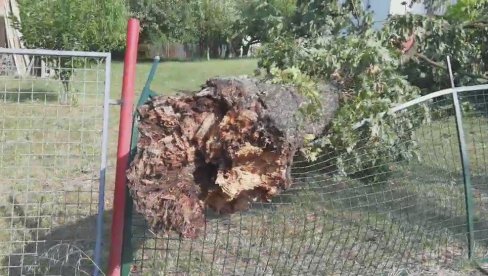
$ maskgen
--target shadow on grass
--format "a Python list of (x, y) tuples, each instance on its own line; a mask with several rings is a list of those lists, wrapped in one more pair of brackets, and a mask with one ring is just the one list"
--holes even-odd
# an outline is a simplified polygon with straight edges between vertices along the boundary
[[(272, 203), (254, 203), (251, 210), (231, 217), (223, 217), (210, 212), (207, 217), (207, 230), (204, 237), (195, 242), (180, 240), (176, 237), (156, 237), (146, 231), (143, 218), (137, 215), (134, 221), (134, 234), (139, 248), (134, 247), (138, 254), (134, 259), (137, 267), (148, 273), (165, 269), (175, 273), (209, 273), (213, 262), (217, 271), (231, 275), (233, 267), (242, 275), (257, 270), (262, 272), (268, 270), (273, 273), (296, 274), (304, 273), (323, 274), (366, 272), (371, 275), (381, 272), (403, 269), (420, 269), (424, 266), (439, 264), (448, 269), (460, 269), (467, 260), (466, 221), (461, 181), (452, 173), (423, 166), (419, 167), (411, 166), (408, 171), (396, 172), (388, 183), (378, 183), (369, 186), (350, 179), (336, 182), (323, 176), (311, 177), (309, 183), (296, 183), (294, 189), (274, 198)], [(488, 217), (476, 217), (477, 229), (488, 229)], [(478, 231), (475, 236), (481, 251), (488, 246), (482, 233)], [(201, 266), (193, 265), (191, 257), (199, 258)], [(190, 253), (192, 248), (198, 252)]]
[[(199, 57), (177, 58), (170, 58), (160, 57), (162, 63), (163, 62), (184, 63), (208, 62), (211, 61), (226, 61), (253, 60), (257, 59), (254, 57), (243, 57), (221, 58), (212, 58), (209, 60), (205, 57)], [(155, 60), (153, 58), (143, 57), (138, 59), (140, 63), (151, 63)], [(123, 61), (123, 59), (121, 59), (117, 61)]]
[[(455, 172), (429, 166), (428, 164), (409, 164), (408, 167), (400, 166), (386, 182), (366, 184), (349, 179), (344, 180), (331, 185), (332, 180), (321, 182), (326, 185), (309, 184), (301, 190), (304, 190), (302, 197), (306, 196), (310, 202), (319, 202), (326, 198), (326, 208), (335, 209), (341, 212), (362, 212), (365, 216), (374, 215), (386, 216), (397, 224), (402, 224), (410, 228), (421, 228), (428, 232), (447, 232), (462, 242), (466, 242), (467, 232), (467, 224), (464, 188), (461, 172)], [(472, 176), (474, 199), (474, 210), (475, 238), (479, 246), (488, 247), (488, 205), (484, 199), (488, 198), (488, 175), (478, 175)], [(288, 198), (294, 197), (288, 194)]]
[(15, 91), (0, 91), (0, 101), (15, 102), (20, 102), (18, 103), (27, 102), (53, 102), (58, 101), (58, 94), (60, 93), (45, 89), (37, 89), (34, 91), (30, 88), (22, 88)]
[[(373, 273), (405, 267), (421, 266), (422, 257), (431, 262), (449, 262), (453, 259), (460, 260), (467, 259), (466, 224), (461, 176), (421, 164), (399, 169), (388, 182), (370, 186), (348, 179), (338, 183), (323, 175), (311, 177), (308, 182), (296, 183), (296, 188), (274, 199), (274, 204), (255, 204), (252, 210), (232, 218), (209, 214), (206, 239), (191, 242), (174, 237), (156, 237), (146, 230), (144, 219), (135, 213), (132, 225), (133, 233), (132, 246), (137, 253), (134, 258), (141, 268), (143, 263), (147, 273), (158, 271), (199, 271), (208, 272), (213, 262), (226, 273), (238, 272), (244, 274), (260, 269), (284, 274), (343, 272), (364, 272)], [(32, 229), (24, 243), (3, 259), (2, 266), (9, 267), (9, 275), (49, 274), (66, 275), (80, 275), (79, 271), (93, 272), (94, 266), (86, 256), (93, 256), (96, 214), (56, 228), (47, 233), (42, 233), (38, 223), (17, 212), (24, 222), (24, 229)], [(483, 248), (487, 247), (488, 218), (483, 215), (476, 217), (476, 230), (486, 230), (475, 233), (477, 245)], [(107, 260), (111, 211), (106, 212), (104, 259)], [(473, 177), (474, 183), (485, 183), (487, 176)], [(486, 186), (474, 184), (479, 193), (488, 193)], [(446, 261), (445, 254), (455, 254), (450, 260)]]
[[(245, 263), (244, 259), (249, 259), (238, 246), (232, 249), (232, 241), (248, 240), (248, 246), (257, 248), (254, 253), (258, 256), (262, 250), (266, 250), (274, 272), (281, 270), (287, 273), (309, 272), (314, 270), (300, 269), (289, 271), (293, 260), (284, 261), (286, 254), (300, 256), (298, 258), (317, 265), (321, 273), (349, 272), (363, 269), (373, 274), (379, 271), (404, 267), (416, 269), (428, 263), (433, 265), (440, 264), (449, 269), (458, 269), (467, 262), (467, 224), (463, 185), (461, 172), (447, 170), (420, 163), (412, 163), (395, 168), (388, 180), (380, 183), (367, 184), (351, 179), (335, 180), (326, 174), (310, 175), (297, 181), (293, 188), (274, 198), (272, 203), (254, 203), (251, 210), (238, 215), (237, 221), (213, 214), (207, 216), (210, 227), (206, 235), (213, 237), (208, 246), (204, 239), (196, 244), (204, 244), (211, 262), (214, 255), (226, 256), (234, 250), (235, 262)], [(474, 218), (476, 247), (475, 258), (481, 258), (488, 245), (488, 206), (484, 207), (483, 198), (488, 198), (486, 176), (474, 176), (473, 181), (475, 194), (476, 214)], [(143, 255), (159, 247), (163, 253), (171, 250), (177, 251), (180, 261), (185, 256), (183, 241), (179, 243), (168, 238), (154, 238), (145, 231), (141, 217), (137, 234), (140, 239), (145, 240), (149, 237), (158, 245), (144, 246), (141, 250)], [(273, 253), (273, 240), (277, 234), (279, 241), (277, 246), (288, 250)], [(355, 258), (339, 263), (345, 256), (360, 256), (363, 261), (354, 263)], [(148, 256), (146, 267), (158, 262)], [(263, 264), (257, 261), (254, 265), (266, 268), (269, 263)], [(245, 228), (252, 229), (251, 234), (243, 232)], [(297, 244), (305, 244), (301, 253)], [(224, 245), (219, 249), (219, 242)], [(142, 256), (139, 262), (144, 263)]]
[[(68, 276), (77, 275), (91, 275), (96, 267), (94, 264), (93, 257), (95, 245), (97, 215), (92, 215), (65, 225), (53, 228), (50, 232), (48, 228), (39, 227), (39, 223), (38, 218), (29, 218), (29, 216), (19, 217), (19, 223), (23, 224), (17, 227), (23, 236), (23, 242), (17, 241), (11, 245), (19, 245), (11, 253), (3, 258), (1, 262), (0, 274), (5, 275), (64, 275)], [(105, 220), (104, 243), (102, 254), (101, 270), (106, 273), (106, 264), (108, 257), (110, 238), (110, 219), (112, 216), (112, 209), (104, 213)], [(19, 210), (15, 212), (19, 215)]]
[[(93, 260), (94, 256), (96, 223), (97, 219), (97, 215), (93, 215), (81, 219), (76, 222), (53, 228), (53, 230), (41, 235), (42, 231), (34, 226), (37, 222), (32, 221), (28, 218), (24, 219), (26, 227), (22, 231), (28, 231), (29, 235), (25, 236), (23, 245), (16, 248), (7, 256), (0, 259), (0, 275), (64, 275), (68, 276), (77, 275), (91, 275), (96, 267)], [(110, 240), (110, 220), (113, 212), (110, 210), (104, 213), (105, 219), (104, 244), (102, 247), (102, 260), (101, 269), (105, 274), (107, 266)], [(141, 247), (142, 240), (133, 239), (133, 245), (137, 248)], [(18, 241), (11, 245), (19, 245)]]

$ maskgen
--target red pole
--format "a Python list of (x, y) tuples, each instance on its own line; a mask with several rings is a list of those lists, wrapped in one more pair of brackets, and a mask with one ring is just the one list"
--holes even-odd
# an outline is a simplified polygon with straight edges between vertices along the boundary
[(126, 171), (129, 159), (132, 128), (132, 122), (134, 94), (139, 35), (140, 27), (139, 21), (135, 19), (128, 20), (127, 38), (124, 65), (124, 69), (120, 115), (117, 156), (113, 211), (111, 234), (112, 234), (110, 252), (109, 258), (108, 275), (115, 276), (120, 276), (123, 242), (124, 212), (126, 200), (125, 196), (126, 180)]

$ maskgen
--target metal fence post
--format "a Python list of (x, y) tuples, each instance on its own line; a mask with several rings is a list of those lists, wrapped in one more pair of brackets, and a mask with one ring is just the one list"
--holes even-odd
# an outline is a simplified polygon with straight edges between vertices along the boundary
[[(2, 91), (0, 95), (0, 174), (6, 182), (2, 182), (2, 201), (0, 211), (11, 206), (10, 213), (2, 211), (0, 228), (8, 224), (8, 231), (1, 229), (0, 270), (2, 275), (60, 274), (67, 275), (100, 273), (103, 251), (104, 211), (107, 157), (111, 54), (104, 52), (67, 51), (40, 49), (12, 49), (0, 48), (0, 56), (23, 55), (40, 62), (40, 64), (31, 63), (29, 74), (23, 77), (1, 74)], [(72, 74), (68, 81), (70, 89), (65, 91), (60, 86), (60, 78), (49, 74), (38, 76), (38, 71), (47, 69), (52, 72), (69, 70)], [(71, 96), (67, 103), (59, 104), (59, 94), (68, 92)], [(5, 174), (8, 167), (14, 167), (23, 174)], [(12, 110), (24, 113), (20, 116), (6, 112)], [(17, 237), (16, 231), (21, 231), (20, 242)], [(2, 259), (6, 257), (10, 260), (6, 264)], [(1, 70), (12, 70), (1, 65)], [(77, 262), (77, 266), (72, 266), (70, 262)], [(14, 68), (16, 64), (8, 64)], [(87, 257), (91, 261), (85, 263)], [(30, 138), (18, 139), (24, 136)]]
[(474, 237), (473, 206), (473, 198), (471, 176), (469, 158), (469, 153), (466, 146), (465, 136), (463, 126), (462, 116), (462, 112), (461, 107), (459, 101), (458, 92), (455, 88), (454, 79), (451, 65), (450, 58), (448, 55), (447, 61), (451, 83), (453, 90), (452, 94), (455, 111), (456, 122), (457, 130), (459, 141), (459, 146), (461, 157), (461, 161), (463, 172), (463, 178), (465, 194), (466, 213), (467, 225), (468, 250), (468, 254), (470, 261), (473, 257)]
[(101, 264), (101, 255), (103, 246), (104, 216), (105, 208), (104, 210), (105, 198), (106, 170), (107, 164), (108, 138), (109, 114), (110, 91), (111, 85), (111, 54), (108, 52), (105, 62), (105, 77), (104, 94), (103, 117), (102, 144), (100, 175), (98, 211), (96, 235), (96, 243), (94, 255), (94, 260), (96, 265), (94, 273), (94, 276), (99, 276)]
[[(132, 230), (133, 216), (132, 218), (133, 210), (133, 202), (130, 194), (128, 188), (126, 188), (126, 196), (127, 200), (124, 208), (125, 212), (123, 240), (122, 263), (121, 275), (126, 276), (130, 274), (132, 266), (134, 252), (134, 248), (132, 248), (132, 242), (133, 234)], [(152, 82), (154, 78), (160, 59), (158, 55), (153, 59), (153, 63), (147, 80), (136, 106), (137, 109), (148, 100), (152, 96), (156, 95), (150, 88)], [(137, 117), (136, 119), (137, 112), (134, 112), (132, 126), (131, 146), (130, 151), (129, 162), (132, 162), (137, 149), (137, 144), (139, 136), (137, 125)]]

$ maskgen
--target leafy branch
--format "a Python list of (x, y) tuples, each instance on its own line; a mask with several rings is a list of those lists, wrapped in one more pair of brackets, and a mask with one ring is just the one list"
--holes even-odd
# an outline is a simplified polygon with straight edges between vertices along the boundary
[[(444, 64), (440, 62), (437, 62), (429, 58), (423, 54), (421, 53), (414, 53), (414, 56), (426, 62), (432, 66), (435, 67), (443, 69), (447, 71), (448, 69), (448, 67)], [(480, 79), (485, 81), (488, 82), (488, 78), (484, 76), (472, 74), (464, 71), (462, 70), (456, 70), (456, 73), (462, 75), (464, 75), (470, 77), (474, 79), (480, 80)]]

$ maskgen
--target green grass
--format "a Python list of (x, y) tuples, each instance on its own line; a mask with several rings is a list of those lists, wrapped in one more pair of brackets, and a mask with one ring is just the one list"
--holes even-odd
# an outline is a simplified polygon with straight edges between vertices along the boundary
[[(455, 120), (451, 113), (424, 124), (416, 130), (416, 141), (420, 159), (407, 162), (392, 162), (388, 164), (392, 173), (386, 181), (367, 184), (347, 178), (334, 178), (314, 170), (302, 171), (306, 164), (294, 164), (304, 167), (294, 174), (296, 183), (293, 188), (274, 199), (272, 204), (255, 204), (251, 211), (222, 218), (210, 216), (205, 235), (195, 241), (180, 240), (175, 235), (155, 237), (142, 227), (135, 226), (135, 264), (149, 274), (156, 271), (179, 273), (206, 273), (247, 275), (256, 273), (285, 274), (315, 274), (334, 275), (342, 273), (363, 273), (367, 275), (380, 275), (389, 269), (397, 270), (398, 275), (428, 275), (440, 273), (467, 275), (476, 275), (476, 271), (467, 260), (466, 234), (467, 230), (463, 183)], [(488, 217), (487, 197), (488, 138), (488, 118), (484, 114), (465, 113), (464, 122), (473, 178), (475, 234), (475, 258), (486, 258)], [(164, 248), (154, 251), (150, 248)], [(316, 165), (312, 169), (322, 169)]]
[[(315, 171), (295, 173), (295, 186), (267, 204), (255, 204), (251, 211), (224, 217), (209, 214), (206, 235), (196, 240), (180, 240), (174, 234), (156, 238), (143, 227), (134, 224), (135, 265), (144, 264), (144, 275), (186, 271), (221, 274), (307, 274), (319, 274), (360, 271), (369, 275), (380, 275), (384, 269), (392, 268), (424, 275), (438, 269), (439, 262), (449, 272), (465, 274), (472, 271), (466, 264), (465, 223), (464, 198), (454, 118), (449, 113), (418, 128), (416, 137), (421, 159), (417, 161), (389, 164), (393, 174), (385, 182), (366, 185), (356, 180), (335, 178)], [(98, 183), (99, 145), (100, 140), (102, 87), (96, 83), (96, 70), (75, 73), (71, 105), (59, 105), (57, 95), (61, 87), (59, 81), (0, 79), (0, 189), (2, 196), (0, 206), (0, 273), (5, 275), (7, 265), (35, 265), (37, 256), (25, 257), (26, 253), (48, 253), (57, 258), (64, 254), (58, 244), (69, 242), (91, 255), (93, 245)], [(257, 60), (216, 60), (208, 62), (161, 62), (151, 89), (160, 94), (171, 95), (181, 91), (195, 91), (211, 76), (252, 74)], [(474, 113), (464, 118), (471, 163), (475, 198), (476, 256), (483, 257), (487, 250), (488, 208), (487, 200), (488, 118)], [(119, 107), (112, 107), (110, 111), (108, 191), (106, 195), (106, 208), (111, 209), (118, 124)], [(112, 68), (111, 98), (118, 99), (121, 91), (123, 64), (115, 61)], [(137, 65), (136, 100), (144, 85), (151, 66), (150, 62)], [(90, 265), (65, 263), (64, 275), (74, 275), (76, 269), (90, 270)], [(44, 259), (35, 270), (38, 274), (53, 265)], [(108, 219), (106, 227), (107, 240), (110, 228)], [(11, 269), (11, 275), (19, 274), (19, 270)], [(112, 212), (107, 211), (105, 215), (109, 219)], [(75, 249), (73, 256), (80, 253)], [(84, 79), (92, 82), (78, 82)]]
[[(241, 60), (217, 60), (189, 62), (161, 62), (154, 80), (152, 84), (152, 89), (159, 94), (163, 94), (172, 95), (179, 91), (196, 91), (208, 78), (218, 76), (253, 75), (253, 70), (257, 68), (257, 61), (253, 59), (243, 59)], [(112, 69), (112, 90), (111, 95), (115, 98), (120, 97), (123, 72), (123, 63), (119, 62), (114, 62)], [(137, 64), (136, 93), (140, 93), (145, 83), (152, 64), (151, 62), (146, 62)]]
[[(150, 88), (159, 95), (174, 95), (179, 92), (184, 91), (197, 91), (210, 77), (224, 76), (253, 75), (253, 71), (257, 68), (257, 60), (253, 59), (241, 59), (237, 60), (219, 60), (188, 62), (160, 62), (154, 79)], [(119, 111), (118, 108), (112, 108), (110, 114), (111, 118), (110, 125), (110, 153), (111, 167), (114, 167), (113, 160), (115, 160), (117, 144), (118, 122)], [(114, 99), (120, 99), (122, 86), (123, 66), (123, 62), (114, 62), (112, 67), (111, 96)], [(150, 62), (138, 63), (136, 70), (135, 97), (136, 102), (146, 82), (152, 63)], [(109, 183), (113, 183), (112, 177), (111, 179), (109, 174)]]
[[(0, 234), (0, 275), (8, 272), (12, 275), (23, 273), (47, 274), (50, 267), (59, 267), (59, 262), (45, 261), (50, 258), (63, 259), (63, 255), (77, 253), (60, 251), (59, 245), (66, 241), (91, 254), (95, 235), (95, 221), (97, 206), (100, 153), (104, 65), (75, 71), (71, 81), (69, 104), (60, 104), (59, 97), (62, 86), (60, 81), (36, 78), (22, 80), (4, 76), (0, 77)], [(161, 62), (151, 89), (160, 94), (172, 94), (180, 90), (197, 90), (208, 78), (220, 75), (231, 75), (252, 74), (256, 64), (255, 60), (218, 60), (207, 62)], [(109, 240), (110, 220), (117, 140), (119, 107), (111, 107), (109, 129), (109, 165), (107, 173), (106, 214), (106, 240)], [(120, 99), (122, 81), (123, 63), (115, 62), (112, 67), (111, 94), (112, 99)], [(152, 63), (141, 63), (137, 66), (136, 101), (146, 80)], [(91, 270), (89, 264), (77, 264), (63, 263), (64, 271), (55, 273), (71, 275), (82, 270)], [(35, 255), (48, 255), (40, 259)], [(46, 242), (35, 242), (42, 239)]]

